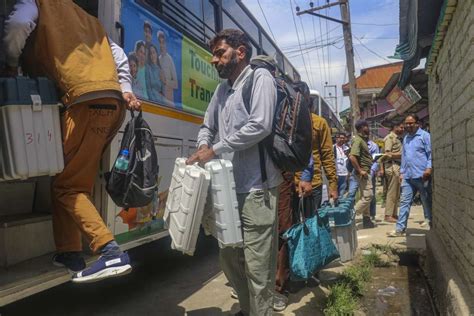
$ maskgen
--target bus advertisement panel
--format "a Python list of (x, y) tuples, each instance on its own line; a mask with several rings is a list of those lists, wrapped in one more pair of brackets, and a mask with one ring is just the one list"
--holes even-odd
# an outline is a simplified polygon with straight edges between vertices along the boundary
[[(146, 103), (152, 106), (164, 106), (196, 115), (203, 116), (219, 80), (218, 74), (214, 67), (210, 64), (211, 54), (203, 48), (146, 9), (134, 0), (122, 0), (121, 21), (124, 28), (124, 49), (128, 56), (133, 80), (133, 89), (136, 95)], [(114, 234), (117, 241), (122, 244), (162, 231), (164, 227), (163, 218), (168, 191), (171, 170), (165, 170), (160, 171), (160, 190), (152, 203), (146, 207), (132, 208), (126, 210), (118, 208), (115, 215)], [(159, 156), (164, 157), (181, 155), (181, 145), (178, 140), (176, 144), (168, 144), (160, 149)], [(162, 159), (160, 163), (163, 168), (168, 162)]]
[(211, 54), (165, 22), (147, 10), (141, 5), (132, 0), (127, 0), (122, 2), (121, 20), (125, 30), (125, 39), (124, 48), (128, 56), (133, 80), (133, 90), (140, 99), (157, 104), (171, 107), (198, 115), (204, 115), (206, 109), (212, 95), (219, 81), (218, 73), (210, 63)]

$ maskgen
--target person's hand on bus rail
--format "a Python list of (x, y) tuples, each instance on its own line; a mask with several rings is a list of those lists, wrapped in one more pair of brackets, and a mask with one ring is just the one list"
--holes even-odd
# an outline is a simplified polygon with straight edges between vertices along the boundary
[(213, 149), (208, 147), (207, 145), (202, 145), (204, 146), (200, 146), (199, 150), (189, 157), (187, 161), (186, 160), (186, 164), (190, 165), (196, 163), (196, 162), (200, 164), (201, 165), (203, 165), (208, 162), (215, 157), (215, 153)]
[(126, 101), (128, 109), (136, 111), (140, 111), (141, 109), (141, 104), (140, 102), (132, 92), (124, 92), (123, 95), (123, 99)]

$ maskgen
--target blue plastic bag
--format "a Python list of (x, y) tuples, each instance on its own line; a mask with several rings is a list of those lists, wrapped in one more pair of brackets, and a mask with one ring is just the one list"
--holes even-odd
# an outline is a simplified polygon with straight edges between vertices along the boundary
[(283, 238), (287, 240), (289, 254), (290, 268), (290, 276), (292, 280), (306, 280), (312, 277), (315, 273), (334, 260), (340, 257), (339, 253), (336, 248), (332, 240), (328, 220), (327, 213), (322, 212), (318, 212), (313, 216), (308, 218), (304, 218), (303, 201), (302, 197), (298, 207), (301, 219), (300, 223), (293, 225), (289, 230), (284, 233)]

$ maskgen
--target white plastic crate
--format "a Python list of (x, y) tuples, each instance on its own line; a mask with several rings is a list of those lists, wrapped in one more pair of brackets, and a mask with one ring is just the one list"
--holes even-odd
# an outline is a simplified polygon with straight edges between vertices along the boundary
[(179, 205), (181, 197), (181, 192), (182, 184), (185, 173), (186, 163), (185, 165), (186, 158), (176, 158), (169, 188), (168, 195), (166, 202), (165, 210), (163, 219), (167, 228), (169, 228), (171, 219), (170, 214), (179, 210)]
[(203, 213), (204, 206), (206, 201), (210, 179), (210, 173), (196, 165), (185, 166), (183, 171), (184, 158), (178, 158), (175, 164), (175, 168), (166, 207), (165, 218), (172, 241), (172, 248), (189, 255), (193, 255), (196, 244)]
[(231, 162), (227, 160), (212, 160), (204, 166), (211, 176), (211, 193), (208, 199), (209, 204), (203, 217), (203, 225), (204, 229), (209, 231), (218, 241), (220, 247), (241, 247), (243, 243), (240, 218), (238, 208), (238, 204), (233, 173), (233, 167)]
[(25, 179), (39, 176), (54, 175), (62, 171), (64, 167), (61, 132), (59, 113), (59, 104), (55, 105), (48, 104), (43, 106), (37, 98), (32, 105), (8, 105), (0, 107), (1, 166), (0, 171), (0, 180)]
[(358, 246), (357, 231), (355, 223), (355, 217), (346, 225), (339, 225), (331, 227), (331, 233), (333, 242), (338, 250), (340, 254), (340, 258), (341, 262), (349, 261), (353, 259)]

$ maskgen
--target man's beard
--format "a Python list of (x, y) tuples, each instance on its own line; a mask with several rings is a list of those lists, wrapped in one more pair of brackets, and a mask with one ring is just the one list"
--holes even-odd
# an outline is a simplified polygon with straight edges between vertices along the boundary
[(228, 79), (237, 67), (238, 63), (237, 52), (233, 51), (231, 60), (226, 64), (224, 65), (217, 65), (216, 68), (220, 78), (224, 79)]

